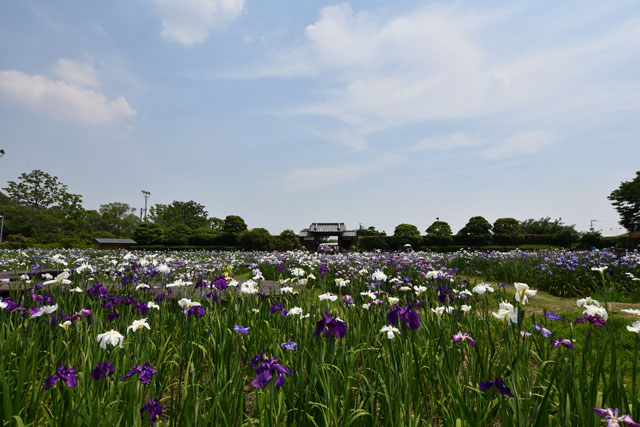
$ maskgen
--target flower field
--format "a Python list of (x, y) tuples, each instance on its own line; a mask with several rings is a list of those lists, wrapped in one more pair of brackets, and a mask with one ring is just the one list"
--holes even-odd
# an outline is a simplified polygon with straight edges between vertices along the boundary
[(418, 253), (402, 254), (374, 253), (324, 256), (300, 252), (165, 252), (33, 251), (0, 251), (0, 284), (8, 292), (0, 301), (0, 414), (5, 425), (320, 425), (445, 425), (592, 426), (621, 423), (633, 426), (640, 417), (638, 365), (640, 310), (634, 303), (640, 275), (640, 257), (634, 254), (619, 258), (607, 252)]

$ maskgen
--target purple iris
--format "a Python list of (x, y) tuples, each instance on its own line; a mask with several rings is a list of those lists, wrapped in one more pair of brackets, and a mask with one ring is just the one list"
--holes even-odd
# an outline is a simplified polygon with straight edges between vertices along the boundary
[(139, 374), (139, 379), (140, 383), (145, 384), (150, 383), (152, 379), (152, 376), (156, 374), (157, 370), (153, 369), (149, 363), (145, 363), (144, 366), (138, 364), (127, 373), (120, 381), (124, 381), (137, 373)]
[(546, 318), (553, 321), (558, 321), (562, 319), (562, 317), (561, 316), (556, 314), (552, 311), (550, 311), (545, 314), (545, 316)]
[(592, 408), (600, 418), (605, 418), (608, 422), (607, 426), (617, 426), (623, 424), (636, 427), (640, 427), (640, 424), (636, 423), (629, 414), (618, 416), (619, 408), (606, 408), (608, 409)]
[(222, 275), (215, 277), (213, 283), (213, 284), (218, 290), (222, 291), (227, 289), (228, 288), (228, 284), (226, 278)]
[(596, 326), (603, 327), (605, 326), (605, 321), (602, 317), (598, 316), (594, 316), (587, 314), (586, 314), (581, 318), (575, 319), (574, 323), (584, 323), (588, 322)]
[(480, 382), (479, 385), (480, 390), (486, 391), (494, 387), (496, 387), (499, 393), (506, 396), (511, 397), (515, 397), (510, 390), (506, 385), (502, 378), (498, 377), (496, 380), (484, 382)]
[(540, 331), (543, 336), (548, 338), (549, 337), (552, 335), (552, 332), (542, 326), (539, 326), (536, 322), (532, 322), (532, 327), (536, 330)]
[(241, 325), (234, 325), (233, 327), (233, 331), (240, 334), (248, 335), (250, 327), (245, 327)]
[(573, 346), (571, 341), (566, 339), (562, 339), (562, 337), (557, 338), (551, 342), (551, 345), (556, 348), (560, 347), (560, 345), (570, 349), (574, 349), (574, 346)]
[(140, 412), (142, 420), (144, 417), (144, 412), (150, 410), (149, 419), (151, 423), (155, 423), (162, 414), (163, 408), (159, 403), (157, 399), (152, 401), (150, 398), (147, 398), (147, 403), (143, 407)]
[(94, 380), (99, 380), (103, 378), (108, 377), (114, 374), (115, 370), (113, 365), (111, 363), (109, 359), (107, 361), (97, 364), (95, 368), (90, 372), (90, 378)]
[(271, 315), (277, 312), (280, 312), (283, 317), (286, 317), (287, 315), (287, 311), (280, 302), (277, 302), (271, 306), (269, 311)]
[(60, 379), (64, 382), (67, 387), (74, 388), (77, 384), (76, 368), (68, 368), (64, 365), (60, 365), (54, 374), (46, 379), (44, 388), (46, 390), (54, 386)]
[(115, 320), (120, 317), (119, 313), (114, 309), (113, 311), (108, 313), (107, 316), (107, 320), (110, 322)]
[(467, 341), (475, 347), (476, 345), (476, 341), (472, 338), (470, 337), (468, 333), (464, 333), (460, 331), (456, 334), (452, 336), (453, 342), (456, 343), (463, 342)]
[(200, 306), (194, 306), (190, 308), (189, 308), (187, 312), (188, 317), (195, 316), (199, 318), (203, 317), (206, 313), (205, 309)]
[(354, 299), (350, 295), (346, 295), (341, 298), (341, 299), (346, 306), (349, 306), (354, 304)]
[(102, 286), (99, 282), (96, 282), (93, 287), (88, 289), (86, 292), (87, 295), (93, 297), (94, 299), (98, 299), (106, 297), (108, 293), (108, 290)]
[(286, 343), (282, 343), (280, 347), (286, 350), (295, 351), (297, 347), (297, 343), (294, 342), (289, 339)]
[(411, 304), (408, 304), (404, 307), (398, 307), (396, 304), (387, 315), (386, 319), (388, 323), (395, 325), (398, 323), (398, 319), (401, 319), (406, 326), (410, 329), (415, 330), (420, 327), (420, 321), (418, 313), (414, 310), (412, 308)]
[(285, 375), (293, 375), (293, 373), (283, 366), (278, 363), (278, 359), (276, 356), (272, 359), (265, 358), (263, 354), (259, 354), (251, 360), (253, 364), (249, 366), (257, 366), (255, 370), (258, 375), (252, 382), (251, 385), (256, 388), (263, 389), (268, 384), (275, 373), (277, 377), (275, 384), (278, 388), (285, 384)]
[(338, 318), (334, 318), (329, 314), (325, 312), (322, 312), (322, 319), (316, 323), (316, 327), (315, 336), (317, 337), (323, 334), (326, 338), (330, 334), (337, 338), (342, 338), (346, 335), (347, 331), (347, 327), (346, 323)]

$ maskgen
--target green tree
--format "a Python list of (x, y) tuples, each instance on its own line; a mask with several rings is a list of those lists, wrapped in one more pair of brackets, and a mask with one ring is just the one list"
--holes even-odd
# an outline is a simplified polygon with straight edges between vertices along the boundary
[(210, 224), (210, 228), (215, 231), (220, 232), (222, 232), (224, 228), (225, 220), (215, 217), (211, 217), (213, 218), (209, 218)]
[(245, 231), (247, 230), (247, 226), (243, 218), (239, 216), (233, 215), (228, 215), (224, 221), (223, 231), (229, 233), (235, 233)]
[(403, 245), (408, 244), (415, 248), (419, 246), (422, 242), (422, 238), (418, 229), (415, 225), (409, 224), (400, 224), (395, 227), (393, 238), (393, 243), (395, 248), (401, 248)]
[(220, 233), (210, 228), (206, 227), (202, 227), (193, 231), (190, 238), (189, 242), (194, 245), (199, 245), (204, 246), (217, 244), (218, 236), (219, 238)]
[(187, 225), (183, 223), (179, 223), (170, 227), (165, 237), (166, 243), (170, 245), (186, 245), (189, 241), (192, 234), (192, 229)]
[(357, 236), (371, 236), (382, 237), (386, 236), (386, 232), (382, 231), (378, 231), (374, 226), (371, 226), (367, 228), (360, 226), (360, 227), (356, 232)]
[(272, 246), (272, 238), (270, 234), (266, 229), (262, 228), (255, 228), (250, 230), (243, 233), (240, 238), (240, 243), (243, 248), (250, 250), (270, 250)]
[(571, 227), (566, 227), (554, 233), (553, 237), (555, 244), (565, 247), (569, 247), (573, 244), (579, 241), (580, 236), (573, 226), (569, 226)]
[(473, 245), (484, 245), (491, 242), (491, 225), (483, 216), (477, 216), (470, 218), (466, 225), (458, 233), (466, 243)]
[(3, 188), (10, 199), (20, 204), (30, 206), (36, 209), (43, 208), (47, 208), (60, 203), (68, 194), (66, 185), (58, 181), (58, 178), (40, 170), (35, 170), (29, 173), (22, 173), (17, 182), (13, 181), (7, 181), (7, 187)]
[(132, 237), (136, 226), (139, 222), (138, 217), (133, 213), (137, 210), (126, 203), (120, 202), (114, 202), (101, 205), (99, 211), (100, 215), (99, 230), (107, 231), (119, 237)]
[(500, 244), (517, 244), (522, 239), (522, 235), (520, 232), (520, 225), (519, 221), (513, 218), (498, 218), (494, 223), (492, 228), (493, 234), (494, 242)]
[(614, 207), (620, 216), (620, 224), (630, 232), (640, 229), (640, 171), (636, 171), (636, 176), (633, 180), (622, 182), (618, 188), (613, 191), (608, 197)]
[(428, 227), (426, 231), (425, 242), (431, 245), (449, 245), (452, 241), (452, 231), (450, 226), (447, 222), (443, 221), (436, 221)]
[(520, 222), (520, 229), (521, 233), (526, 234), (554, 234), (566, 227), (563, 223), (561, 219), (557, 219), (552, 221), (550, 217), (546, 217), (535, 220), (537, 219), (529, 218), (531, 219), (526, 219)]
[(273, 239), (273, 249), (281, 251), (290, 250), (300, 249), (301, 247), (300, 239), (294, 231), (288, 229), (281, 232), (280, 235)]
[(134, 239), (138, 244), (143, 245), (147, 245), (158, 244), (162, 243), (163, 239), (163, 231), (162, 227), (158, 224), (150, 222), (142, 222), (135, 227), (134, 234)]

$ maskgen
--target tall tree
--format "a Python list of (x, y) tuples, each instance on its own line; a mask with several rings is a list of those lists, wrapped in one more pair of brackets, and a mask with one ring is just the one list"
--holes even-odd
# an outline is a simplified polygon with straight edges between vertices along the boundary
[(181, 201), (173, 201), (170, 205), (158, 204), (150, 208), (149, 219), (163, 228), (167, 233), (171, 228), (183, 223), (192, 230), (203, 227), (209, 226), (208, 214), (204, 206), (194, 201), (183, 202)]
[(101, 216), (99, 227), (101, 230), (106, 231), (120, 237), (132, 237), (136, 226), (139, 222), (138, 217), (133, 213), (137, 210), (126, 203), (120, 202), (111, 202), (100, 206), (99, 212)]
[(622, 182), (619, 187), (612, 192), (608, 197), (614, 207), (620, 216), (620, 224), (630, 232), (640, 229), (640, 171), (636, 171), (636, 176), (633, 180)]
[(428, 244), (439, 245), (446, 245), (452, 243), (452, 231), (450, 226), (447, 222), (443, 221), (436, 221), (428, 227), (426, 231), (426, 235), (425, 239)]
[(477, 216), (470, 218), (466, 225), (458, 233), (465, 241), (467, 243), (474, 245), (482, 245), (490, 243), (491, 239), (491, 225), (483, 216)]
[(522, 236), (520, 232), (520, 225), (519, 221), (513, 218), (498, 218), (494, 223), (492, 228), (494, 241), (499, 244), (517, 244), (519, 240), (521, 240)]
[(229, 233), (235, 233), (245, 231), (247, 230), (247, 226), (243, 218), (239, 216), (235, 215), (228, 215), (225, 219), (223, 231)]
[(400, 224), (395, 227), (393, 238), (393, 243), (396, 248), (399, 248), (406, 244), (411, 244), (414, 248), (420, 245), (422, 238), (418, 229), (415, 225), (409, 224)]
[(29, 173), (22, 173), (19, 177), (18, 181), (8, 181), (7, 187), (3, 188), (10, 199), (20, 204), (30, 206), (36, 209), (41, 208), (47, 208), (60, 203), (68, 194), (66, 185), (58, 181), (58, 178), (40, 170), (35, 170)]

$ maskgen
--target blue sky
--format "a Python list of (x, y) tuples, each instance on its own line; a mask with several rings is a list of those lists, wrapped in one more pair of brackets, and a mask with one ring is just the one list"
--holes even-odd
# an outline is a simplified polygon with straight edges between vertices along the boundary
[(450, 223), (455, 232), (472, 216), (529, 218), (549, 216), (587, 230), (593, 218), (606, 235), (618, 233), (618, 216), (605, 197), (624, 180), (632, 179), (640, 164), (640, 5), (635, 1), (418, 2), (369, 0), (340, 3), (323, 1), (191, 0), (34, 1), (0, 2), (0, 146), (8, 153), (0, 161), (0, 184), (38, 168), (55, 175), (75, 193), (83, 194), (85, 208), (96, 209), (105, 202), (124, 201), (138, 208), (144, 203), (140, 189), (151, 190), (150, 203), (194, 200), (206, 206), (210, 216), (241, 215), (251, 227), (265, 227), (275, 234), (288, 227), (297, 231), (313, 222), (345, 221), (350, 228), (373, 225), (390, 233), (398, 223), (415, 223), (423, 232), (437, 217)]

